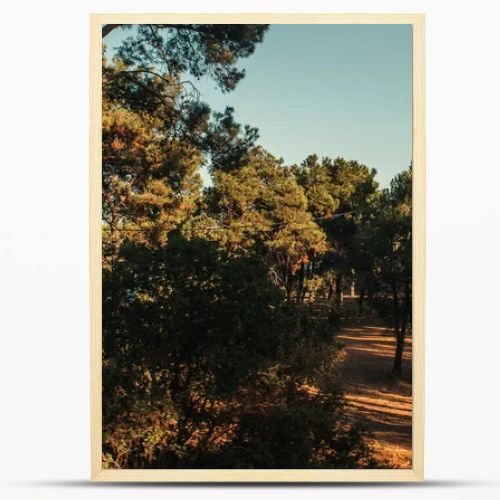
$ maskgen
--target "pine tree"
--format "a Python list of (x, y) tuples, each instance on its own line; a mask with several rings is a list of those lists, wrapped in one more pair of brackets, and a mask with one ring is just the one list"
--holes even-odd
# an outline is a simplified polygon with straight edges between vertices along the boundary
[(394, 364), (392, 374), (397, 378), (401, 377), (404, 346), (405, 337), (411, 325), (412, 311), (412, 171), (411, 167), (394, 177), (389, 189), (384, 189), (378, 203), (378, 213), (373, 233), (371, 250), (374, 257), (374, 274), (377, 288), (372, 301), (379, 313), (394, 330), (396, 338), (396, 348)]

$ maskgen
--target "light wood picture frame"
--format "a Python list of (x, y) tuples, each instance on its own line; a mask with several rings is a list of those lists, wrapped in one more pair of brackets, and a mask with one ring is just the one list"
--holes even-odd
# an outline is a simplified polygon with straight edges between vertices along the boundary
[[(91, 477), (93, 481), (124, 482), (296, 482), (355, 482), (422, 481), (424, 477), (424, 332), (425, 310), (425, 75), (424, 14), (233, 14), (138, 14), (90, 14), (90, 278), (91, 445)], [(101, 262), (102, 255), (101, 212), (102, 208), (101, 193), (101, 117), (102, 95), (101, 82), (102, 24), (137, 24), (195, 23), (204, 24), (411, 24), (413, 31), (413, 187), (412, 193), (413, 255), (412, 281), (413, 285), (412, 334), (413, 349), (412, 364), (413, 372), (412, 393), (412, 469), (334, 469), (171, 469), (104, 469), (102, 465), (102, 285)]]

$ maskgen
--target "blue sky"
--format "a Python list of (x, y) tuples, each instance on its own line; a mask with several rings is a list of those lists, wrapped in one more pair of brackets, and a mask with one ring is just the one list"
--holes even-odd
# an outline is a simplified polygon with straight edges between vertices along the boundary
[[(203, 79), (196, 84), (206, 102), (215, 110), (222, 111), (228, 106), (234, 107), (236, 121), (258, 127), (260, 135), (259, 143), (277, 157), (282, 157), (287, 164), (300, 163), (310, 154), (356, 160), (378, 171), (377, 178), (383, 187), (388, 185), (392, 177), (410, 164), (412, 152), (412, 33), (410, 25), (272, 25), (253, 55), (241, 61), (241, 65), (246, 71), (246, 76), (232, 93), (222, 94), (211, 80)], [(104, 40), (111, 49), (129, 31), (115, 30)]]

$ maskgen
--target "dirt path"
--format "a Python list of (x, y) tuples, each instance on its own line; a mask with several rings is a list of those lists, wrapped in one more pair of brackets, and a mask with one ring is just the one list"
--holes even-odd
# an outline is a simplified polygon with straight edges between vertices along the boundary
[(403, 364), (403, 379), (399, 382), (391, 382), (386, 375), (391, 371), (395, 347), (395, 341), (392, 335), (384, 328), (373, 326), (356, 326), (342, 329), (338, 338), (345, 346), (346, 356), (341, 372), (348, 403), (348, 409), (353, 419), (362, 424), (372, 432), (371, 442), (377, 458), (392, 468), (411, 468), (411, 440), (412, 410), (411, 387), (411, 338), (406, 341)]

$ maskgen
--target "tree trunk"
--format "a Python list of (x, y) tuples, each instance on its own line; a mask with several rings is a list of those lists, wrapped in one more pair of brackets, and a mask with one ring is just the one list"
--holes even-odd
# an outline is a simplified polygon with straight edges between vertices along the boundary
[(329, 284), (328, 290), (328, 294), (327, 299), (329, 303), (333, 298), (335, 289), (335, 280), (336, 279), (332, 278)]
[[(301, 303), (304, 303), (307, 295), (307, 288), (308, 287), (304, 286), (301, 293), (300, 300)], [(308, 297), (310, 301), (311, 298), (312, 297)]]
[(395, 355), (394, 364), (392, 372), (392, 375), (397, 378), (401, 378), (402, 372), (402, 363), (404, 347), (404, 342), (405, 336), (404, 332), (398, 332), (396, 339), (396, 348)]
[(336, 301), (337, 305), (340, 305), (343, 301), (342, 282), (342, 274), (338, 274), (335, 281), (336, 283)]
[(305, 294), (305, 265), (302, 261), (300, 270), (297, 294), (297, 302), (303, 302), (303, 301)]
[(396, 336), (396, 347), (394, 363), (392, 374), (395, 378), (400, 378), (402, 373), (402, 357), (404, 346), (404, 333), (405, 331), (401, 319), (401, 313), (396, 281), (393, 278), (391, 285), (392, 290), (394, 325)]
[(287, 300), (289, 303), (292, 299), (293, 291), (293, 289), (295, 285), (295, 281), (294, 276), (290, 270), (286, 270), (286, 280), (285, 285)]
[(403, 309), (402, 329), (405, 333), (409, 324), (411, 324), (412, 307), (411, 300), (411, 279), (407, 279), (405, 286), (404, 296)]
[(358, 302), (358, 314), (360, 317), (363, 313), (364, 300), (366, 291), (366, 289), (361, 287)]

